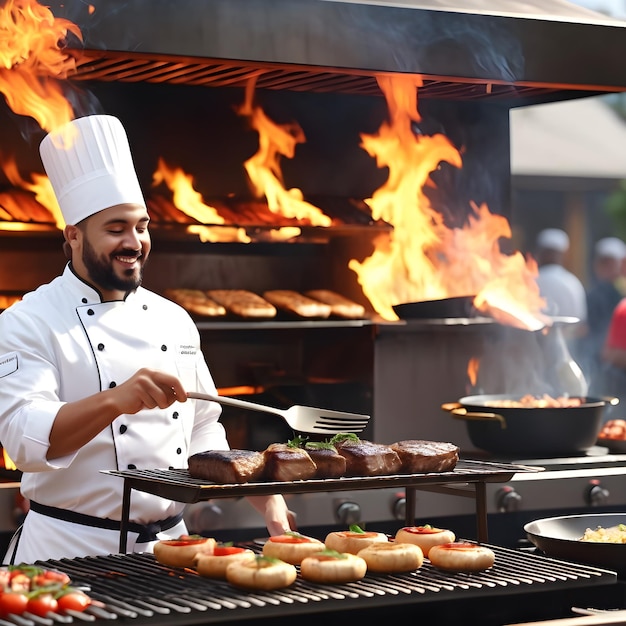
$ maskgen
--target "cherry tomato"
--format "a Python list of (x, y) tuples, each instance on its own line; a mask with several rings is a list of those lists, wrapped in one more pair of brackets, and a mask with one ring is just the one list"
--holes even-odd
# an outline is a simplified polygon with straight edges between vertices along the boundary
[(53, 570), (44, 570), (33, 577), (33, 584), (36, 586), (44, 586), (54, 584), (66, 585), (70, 583), (70, 577), (66, 574), (62, 572)]
[(28, 601), (28, 597), (24, 594), (17, 592), (6, 591), (8, 592), (0, 592), (0, 617), (6, 617), (10, 614), (14, 614), (21, 615), (26, 609)]
[(11, 577), (11, 572), (7, 569), (0, 569), (0, 591), (4, 589), (9, 585)]
[(428, 525), (423, 526), (407, 527), (406, 530), (411, 533), (418, 534), (434, 534), (443, 532), (441, 529)]
[(81, 612), (85, 610), (91, 603), (91, 598), (82, 592), (76, 589), (68, 589), (66, 593), (64, 593), (57, 598), (58, 610), (71, 610)]
[(48, 612), (56, 613), (58, 607), (58, 603), (51, 593), (41, 593), (29, 598), (27, 603), (26, 610), (27, 611), (41, 617), (45, 617)]

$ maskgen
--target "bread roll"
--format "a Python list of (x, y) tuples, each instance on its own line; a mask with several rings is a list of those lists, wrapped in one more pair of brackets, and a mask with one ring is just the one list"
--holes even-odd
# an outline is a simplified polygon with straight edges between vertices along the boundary
[(227, 566), (234, 562), (250, 562), (255, 560), (256, 556), (252, 550), (247, 548), (232, 546), (217, 545), (214, 550), (213, 554), (209, 554), (197, 553), (195, 559), (194, 566), (199, 575), (209, 578), (216, 579), (225, 579)]
[(411, 543), (401, 543), (389, 542), (376, 542), (360, 550), (357, 555), (365, 560), (368, 571), (380, 573), (408, 572), (422, 567), (424, 555), (420, 547)]
[(365, 308), (361, 305), (352, 301), (345, 297), (333, 291), (325, 289), (318, 289), (305, 292), (305, 295), (315, 300), (328, 304), (331, 308), (331, 314), (335, 316), (350, 319), (359, 319), (365, 317)]
[(230, 313), (246, 318), (274, 318), (277, 312), (275, 307), (256, 293), (247, 290), (227, 289), (213, 289), (206, 292), (209, 297), (223, 306)]
[(295, 582), (297, 575), (296, 567), (278, 559), (257, 555), (254, 560), (243, 562), (233, 562), (226, 567), (226, 580), (233, 585), (247, 589), (266, 590), (273, 590), (287, 587)]
[(457, 572), (473, 572), (485, 570), (493, 566), (495, 561), (495, 555), (492, 550), (484, 546), (469, 542), (452, 542), (433, 546), (429, 552), (429, 559), (432, 565), (443, 570)]
[(296, 532), (289, 531), (283, 534), (269, 537), (263, 547), (263, 555), (268, 557), (277, 558), (288, 563), (298, 566), (305, 557), (319, 551), (324, 550), (325, 546), (323, 542), (315, 538), (306, 536)]
[(196, 289), (167, 289), (164, 295), (180, 305), (190, 313), (210, 317), (217, 317), (226, 315), (226, 309), (221, 305), (210, 298), (204, 291)]
[(263, 293), (263, 297), (269, 302), (275, 306), (290, 313), (296, 314), (301, 317), (312, 318), (329, 318), (331, 311), (331, 307), (324, 303), (314, 300), (295, 291), (289, 290), (268, 290)]
[(174, 567), (194, 567), (195, 559), (197, 554), (213, 554), (216, 544), (215, 539), (211, 538), (202, 537), (198, 535), (181, 535), (178, 539), (162, 540), (155, 543), (153, 550), (156, 560), (161, 564)]
[(371, 531), (370, 532), (362, 531), (350, 530), (348, 531), (335, 531), (328, 534), (324, 542), (327, 549), (336, 551), (342, 553), (349, 553), (357, 555), (359, 551), (373, 543), (380, 542), (388, 542), (387, 536), (383, 533)]
[(300, 568), (300, 572), (303, 579), (316, 583), (337, 584), (355, 582), (363, 578), (367, 571), (367, 564), (361, 557), (348, 553), (342, 553), (332, 550), (325, 550), (303, 558)]
[(396, 532), (395, 541), (402, 543), (411, 543), (419, 546), (427, 559), (430, 550), (433, 546), (445, 543), (454, 542), (456, 538), (455, 534), (450, 530), (437, 528), (430, 525), (424, 525), (422, 526), (414, 526), (401, 528)]

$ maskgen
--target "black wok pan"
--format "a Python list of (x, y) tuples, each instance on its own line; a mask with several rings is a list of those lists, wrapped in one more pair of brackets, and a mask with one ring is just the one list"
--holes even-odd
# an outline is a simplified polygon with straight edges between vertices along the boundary
[(476, 316), (476, 311), (473, 306), (474, 295), (458, 296), (434, 300), (410, 302), (394, 305), (393, 309), (400, 319), (406, 320), (442, 319), (449, 318), (468, 318)]
[(527, 523), (524, 527), (528, 539), (538, 548), (547, 555), (556, 558), (606, 568), (623, 572), (626, 568), (626, 544), (585, 542), (579, 540), (588, 528), (593, 530), (599, 527), (608, 528), (621, 524), (626, 524), (626, 512), (622, 513), (588, 514), (556, 517), (540, 519)]
[(506, 395), (477, 395), (461, 398), (458, 402), (443, 404), (441, 408), (451, 413), (454, 418), (466, 421), (467, 431), (472, 444), (482, 450), (501, 455), (521, 455), (525, 457), (568, 455), (584, 453), (595, 445), (603, 422), (605, 407), (619, 402), (618, 398), (582, 398), (583, 402), (579, 407), (491, 407), (490, 403), (506, 400), (519, 400), (519, 398)]

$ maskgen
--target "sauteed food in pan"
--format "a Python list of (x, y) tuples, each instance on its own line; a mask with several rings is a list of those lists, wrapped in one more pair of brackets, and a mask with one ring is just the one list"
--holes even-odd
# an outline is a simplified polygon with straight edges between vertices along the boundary
[(579, 397), (569, 397), (565, 396), (553, 397), (547, 394), (540, 396), (535, 396), (528, 394), (518, 399), (492, 399), (485, 402), (485, 406), (490, 407), (503, 408), (557, 408), (578, 407), (582, 405), (584, 401)]

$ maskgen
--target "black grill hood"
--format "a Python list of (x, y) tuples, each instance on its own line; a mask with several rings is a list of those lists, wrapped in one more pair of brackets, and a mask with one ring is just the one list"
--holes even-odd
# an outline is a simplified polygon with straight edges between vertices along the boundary
[(377, 73), (411, 73), (421, 75), (425, 81), (419, 96), (443, 99), (495, 99), (511, 106), (626, 90), (626, 76), (621, 63), (626, 56), (626, 24), (560, 0), (499, 1), (465, 0), (454, 7), (441, 0), (412, 1), (290, 0), (73, 0), (46, 2), (56, 16), (68, 18), (81, 28), (85, 47), (71, 41), (79, 60), (78, 80), (149, 82), (240, 87), (254, 74), (259, 88), (305, 91), (380, 94), (375, 77)]

